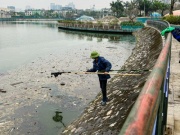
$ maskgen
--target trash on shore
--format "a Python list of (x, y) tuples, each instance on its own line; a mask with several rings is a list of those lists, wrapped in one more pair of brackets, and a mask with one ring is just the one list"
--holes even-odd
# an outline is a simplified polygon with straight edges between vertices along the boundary
[(2, 89), (0, 89), (1, 94), (2, 93), (5, 93), (8, 92)]
[(63, 82), (61, 82), (60, 85), (65, 85), (65, 83)]
[(19, 82), (10, 84), (12, 86), (14, 86), (22, 83), (24, 82)]

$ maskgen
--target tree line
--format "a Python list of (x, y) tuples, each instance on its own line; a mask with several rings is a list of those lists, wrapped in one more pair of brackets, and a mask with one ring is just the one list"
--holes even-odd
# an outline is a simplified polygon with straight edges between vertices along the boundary
[(34, 13), (33, 15), (27, 16), (26, 17), (25, 12), (14, 13), (10, 16), (17, 18), (60, 18), (70, 20), (74, 20), (79, 17), (83, 15), (91, 16), (95, 18), (96, 19), (102, 18), (104, 16), (104, 12), (106, 14), (105, 17), (108, 13), (109, 16), (114, 16), (118, 18), (121, 17), (129, 17), (130, 21), (131, 21), (138, 16), (140, 17), (143, 16), (149, 16), (152, 12), (156, 12), (158, 11), (162, 16), (165, 14), (165, 10), (166, 11), (171, 14), (172, 14), (174, 2), (175, 3), (177, 0), (171, 0), (171, 3), (169, 4), (161, 2), (163, 1), (157, 0), (131, 0), (129, 3), (128, 1), (124, 2), (120, 0), (115, 0), (117, 1), (112, 1), (110, 4), (110, 8), (111, 10), (102, 11), (90, 10), (92, 11), (84, 10), (77, 12), (79, 10), (71, 10), (66, 12), (65, 14), (58, 11), (59, 12), (56, 12), (52, 10), (46, 10), (41, 12), (43, 13)]
[[(136, 16), (149, 16), (152, 12), (156, 12), (159, 11), (162, 16), (164, 15), (164, 11), (167, 10), (169, 10), (169, 13), (172, 14), (173, 8), (173, 6), (176, 1), (177, 0), (171, 0), (171, 4), (168, 4), (163, 2), (159, 0), (132, 0), (131, 2), (125, 1), (127, 2), (120, 1), (122, 0), (116, 0), (118, 1), (113, 1), (110, 3), (111, 9), (112, 11), (114, 16), (119, 17), (117, 18), (124, 16), (130, 16), (132, 18)], [(143, 15), (142, 13), (143, 11)]]

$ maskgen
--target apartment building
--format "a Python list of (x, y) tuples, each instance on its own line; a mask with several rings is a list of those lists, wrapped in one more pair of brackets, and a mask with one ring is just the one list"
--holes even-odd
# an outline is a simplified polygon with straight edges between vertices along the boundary
[(31, 10), (25, 10), (25, 16), (31, 16), (36, 15), (40, 15), (40, 16), (44, 14), (44, 10), (37, 9), (35, 10), (29, 9)]

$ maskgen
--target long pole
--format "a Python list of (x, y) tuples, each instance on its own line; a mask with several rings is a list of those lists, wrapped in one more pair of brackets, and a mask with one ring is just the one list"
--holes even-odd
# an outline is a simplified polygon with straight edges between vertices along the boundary
[[(133, 76), (142, 75), (140, 74), (131, 74), (125, 73), (127, 74), (117, 73), (107, 73), (107, 74), (111, 75), (115, 75), (124, 76), (122, 75), (127, 76)], [(78, 72), (73, 74), (93, 74), (106, 75), (106, 74), (98, 72)]]
[[(51, 76), (57, 77), (58, 75), (65, 74), (75, 74), (79, 75), (84, 74), (92, 74), (103, 75), (107, 75), (101, 72), (53, 72), (52, 71)], [(126, 73), (122, 74), (124, 73), (106, 73), (110, 75), (124, 76), (138, 76), (142, 74), (136, 74), (130, 73), (132, 74)]]
[(133, 70), (129, 70), (123, 69), (125, 70), (121, 69), (123, 70), (109, 70), (112, 71), (130, 71), (128, 72), (133, 71), (153, 71), (151, 70), (147, 69), (141, 70), (142, 69), (137, 70), (139, 69)]

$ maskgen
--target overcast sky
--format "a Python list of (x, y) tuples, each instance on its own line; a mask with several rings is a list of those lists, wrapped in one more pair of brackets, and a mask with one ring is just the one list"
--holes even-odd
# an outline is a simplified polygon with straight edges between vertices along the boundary
[[(27, 5), (33, 8), (38, 9), (42, 9), (42, 8), (46, 9), (50, 9), (50, 3), (53, 3), (64, 6), (71, 2), (73, 2), (74, 3), (76, 8), (79, 9), (88, 9), (93, 7), (93, 5), (95, 5), (95, 9), (108, 8), (110, 7), (110, 3), (113, 1), (117, 1), (115, 0), (0, 0), (0, 7), (2, 7), (6, 8), (8, 6), (14, 6), (18, 9), (19, 8), (24, 10)], [(127, 0), (122, 0), (125, 1)]]

